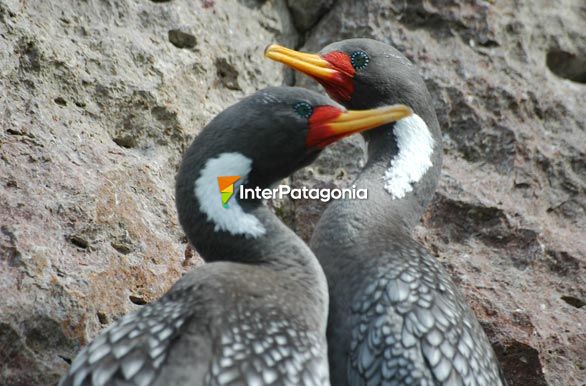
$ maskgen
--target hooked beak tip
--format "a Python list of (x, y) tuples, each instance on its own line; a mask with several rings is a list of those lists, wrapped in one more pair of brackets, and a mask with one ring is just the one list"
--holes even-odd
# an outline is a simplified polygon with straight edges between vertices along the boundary
[(264, 52), (264, 56), (267, 57), (271, 48), (275, 45), (273, 44), (269, 44), (265, 47)]

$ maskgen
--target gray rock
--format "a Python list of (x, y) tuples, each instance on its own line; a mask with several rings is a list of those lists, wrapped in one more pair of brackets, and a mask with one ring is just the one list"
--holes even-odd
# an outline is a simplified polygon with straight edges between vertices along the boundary
[(197, 43), (196, 37), (192, 34), (186, 31), (179, 29), (173, 29), (168, 31), (168, 35), (169, 41), (175, 46), (179, 48), (194, 48)]

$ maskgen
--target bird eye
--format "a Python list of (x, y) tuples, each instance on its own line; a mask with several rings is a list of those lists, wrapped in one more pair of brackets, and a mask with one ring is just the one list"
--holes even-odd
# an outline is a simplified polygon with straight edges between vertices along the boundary
[(366, 52), (362, 51), (353, 51), (350, 56), (352, 65), (356, 70), (360, 70), (366, 68), (368, 65), (370, 60), (369, 56)]
[(313, 111), (313, 107), (309, 104), (305, 102), (297, 102), (293, 107), (296, 113), (302, 117), (307, 119), (312, 115)]

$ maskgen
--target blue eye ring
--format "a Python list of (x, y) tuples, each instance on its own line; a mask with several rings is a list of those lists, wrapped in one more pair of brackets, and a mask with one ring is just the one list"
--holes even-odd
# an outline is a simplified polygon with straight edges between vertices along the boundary
[(298, 102), (293, 105), (294, 110), (297, 114), (306, 119), (309, 119), (313, 112), (313, 108), (309, 103), (305, 102)]
[(350, 57), (352, 66), (353, 66), (355, 70), (361, 70), (367, 67), (370, 61), (370, 59), (369, 55), (365, 52), (361, 50), (357, 51), (355, 51), (351, 53)]

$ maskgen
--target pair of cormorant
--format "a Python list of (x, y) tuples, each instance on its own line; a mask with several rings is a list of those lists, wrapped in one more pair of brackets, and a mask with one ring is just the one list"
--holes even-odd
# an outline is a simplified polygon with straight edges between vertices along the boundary
[[(80, 352), (60, 386), (240, 385), (367, 386), (416, 385), (505, 385), (495, 354), (478, 322), (442, 267), (410, 234), (436, 188), (441, 164), (441, 139), (439, 126), (428, 91), (415, 66), (393, 47), (370, 39), (352, 39), (328, 45), (318, 54), (301, 53), (272, 44), (264, 54), (318, 80), (334, 100), (302, 88), (278, 87), (263, 89), (223, 111), (202, 130), (186, 153), (177, 177), (176, 196), (179, 220), (188, 238), (207, 263), (184, 275), (163, 298), (119, 320)], [(239, 176), (236, 186), (267, 188), (316, 159), (324, 147), (348, 135), (362, 131), (368, 147), (368, 160), (354, 184), (368, 190), (368, 200), (341, 200), (331, 203), (318, 223), (309, 247), (279, 220), (260, 200), (231, 199), (227, 208), (222, 204), (217, 177)]]

